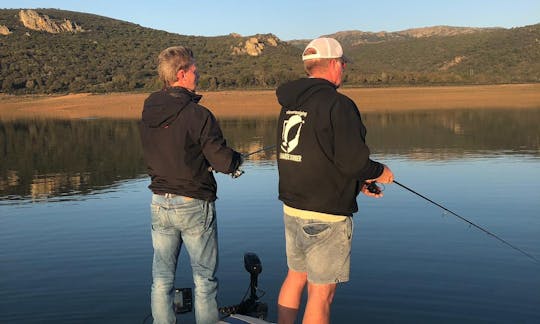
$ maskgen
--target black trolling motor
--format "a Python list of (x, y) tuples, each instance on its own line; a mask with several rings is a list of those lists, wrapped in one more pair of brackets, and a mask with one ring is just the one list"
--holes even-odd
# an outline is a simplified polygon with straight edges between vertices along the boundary
[(262, 265), (260, 259), (255, 253), (248, 252), (244, 254), (244, 266), (246, 270), (250, 275), (250, 284), (248, 289), (250, 293), (249, 298), (246, 299), (247, 293), (239, 304), (225, 307), (220, 307), (219, 310), (223, 317), (224, 318), (230, 315), (235, 314), (245, 315), (265, 320), (268, 313), (268, 305), (258, 300), (264, 296), (264, 291), (261, 296), (257, 296), (258, 286), (258, 276), (262, 271)]

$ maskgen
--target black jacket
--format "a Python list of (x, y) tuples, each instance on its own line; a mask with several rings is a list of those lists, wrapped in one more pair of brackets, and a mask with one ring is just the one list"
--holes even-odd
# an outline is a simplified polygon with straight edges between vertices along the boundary
[(145, 100), (140, 127), (140, 132), (144, 156), (151, 179), (150, 189), (155, 193), (171, 193), (214, 202), (216, 198), (217, 185), (214, 176), (209, 170), (210, 165), (214, 170), (224, 173), (230, 173), (236, 170), (241, 162), (240, 154), (227, 147), (218, 123), (212, 113), (206, 108), (198, 104), (201, 96), (180, 87), (172, 87), (153, 93)]
[(279, 118), (277, 136), (277, 150), (279, 177), (279, 199), (289, 206), (300, 209), (325, 213), (350, 216), (358, 210), (356, 197), (364, 180), (376, 178), (382, 174), (383, 165), (370, 159), (370, 151), (365, 143), (366, 129), (362, 122), (360, 113), (352, 100), (337, 91), (335, 86), (327, 80), (316, 78), (303, 78), (280, 86), (276, 92), (278, 100), (282, 107)]

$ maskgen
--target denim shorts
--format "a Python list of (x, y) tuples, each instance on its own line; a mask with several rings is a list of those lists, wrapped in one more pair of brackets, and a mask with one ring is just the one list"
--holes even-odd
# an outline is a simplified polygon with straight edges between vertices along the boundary
[(285, 213), (284, 216), (287, 262), (289, 269), (298, 272), (306, 272), (308, 281), (317, 284), (325, 284), (345, 282), (349, 281), (351, 247), (353, 228), (352, 217), (346, 217), (345, 220), (337, 222), (326, 222), (314, 219), (307, 219), (291, 216)]

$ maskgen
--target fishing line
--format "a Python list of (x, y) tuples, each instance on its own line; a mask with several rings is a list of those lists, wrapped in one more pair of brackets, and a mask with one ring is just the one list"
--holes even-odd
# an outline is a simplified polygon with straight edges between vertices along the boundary
[(420, 197), (439, 207), (460, 219), (461, 220), (478, 229), (501, 242), (531, 259), (536, 263), (540, 263), (540, 261), (532, 255), (519, 248), (496, 235), (462, 216), (461, 216), (447, 208), (436, 202), (426, 197), (412, 189), (402, 184), (395, 180), (392, 182), (399, 186)]

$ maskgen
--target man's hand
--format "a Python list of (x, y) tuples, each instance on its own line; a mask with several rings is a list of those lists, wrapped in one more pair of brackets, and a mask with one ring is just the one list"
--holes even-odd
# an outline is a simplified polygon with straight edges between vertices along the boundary
[(232, 178), (236, 179), (237, 178), (241, 176), (243, 173), (244, 175), (244, 171), (238, 168), (234, 172), (230, 174)]
[(393, 172), (388, 168), (385, 164), (382, 174), (378, 178), (366, 180), (361, 189), (361, 192), (370, 197), (378, 198), (383, 197), (382, 191), (376, 184), (376, 182), (383, 183), (383, 184), (388, 183), (392, 183), (394, 179)]
[(243, 156), (241, 155), (239, 155), (239, 162), (237, 168), (236, 166), (236, 170), (231, 173), (230, 172), (231, 177), (235, 179), (236, 178), (240, 177), (244, 172), (244, 171), (240, 169), (240, 167), (244, 162), (245, 160)]
[(369, 183), (374, 181), (385, 184), (392, 183), (394, 179), (394, 177), (393, 172), (387, 167), (389, 166), (384, 165), (384, 168), (382, 173), (379, 177), (375, 179), (372, 179), (365, 181)]

